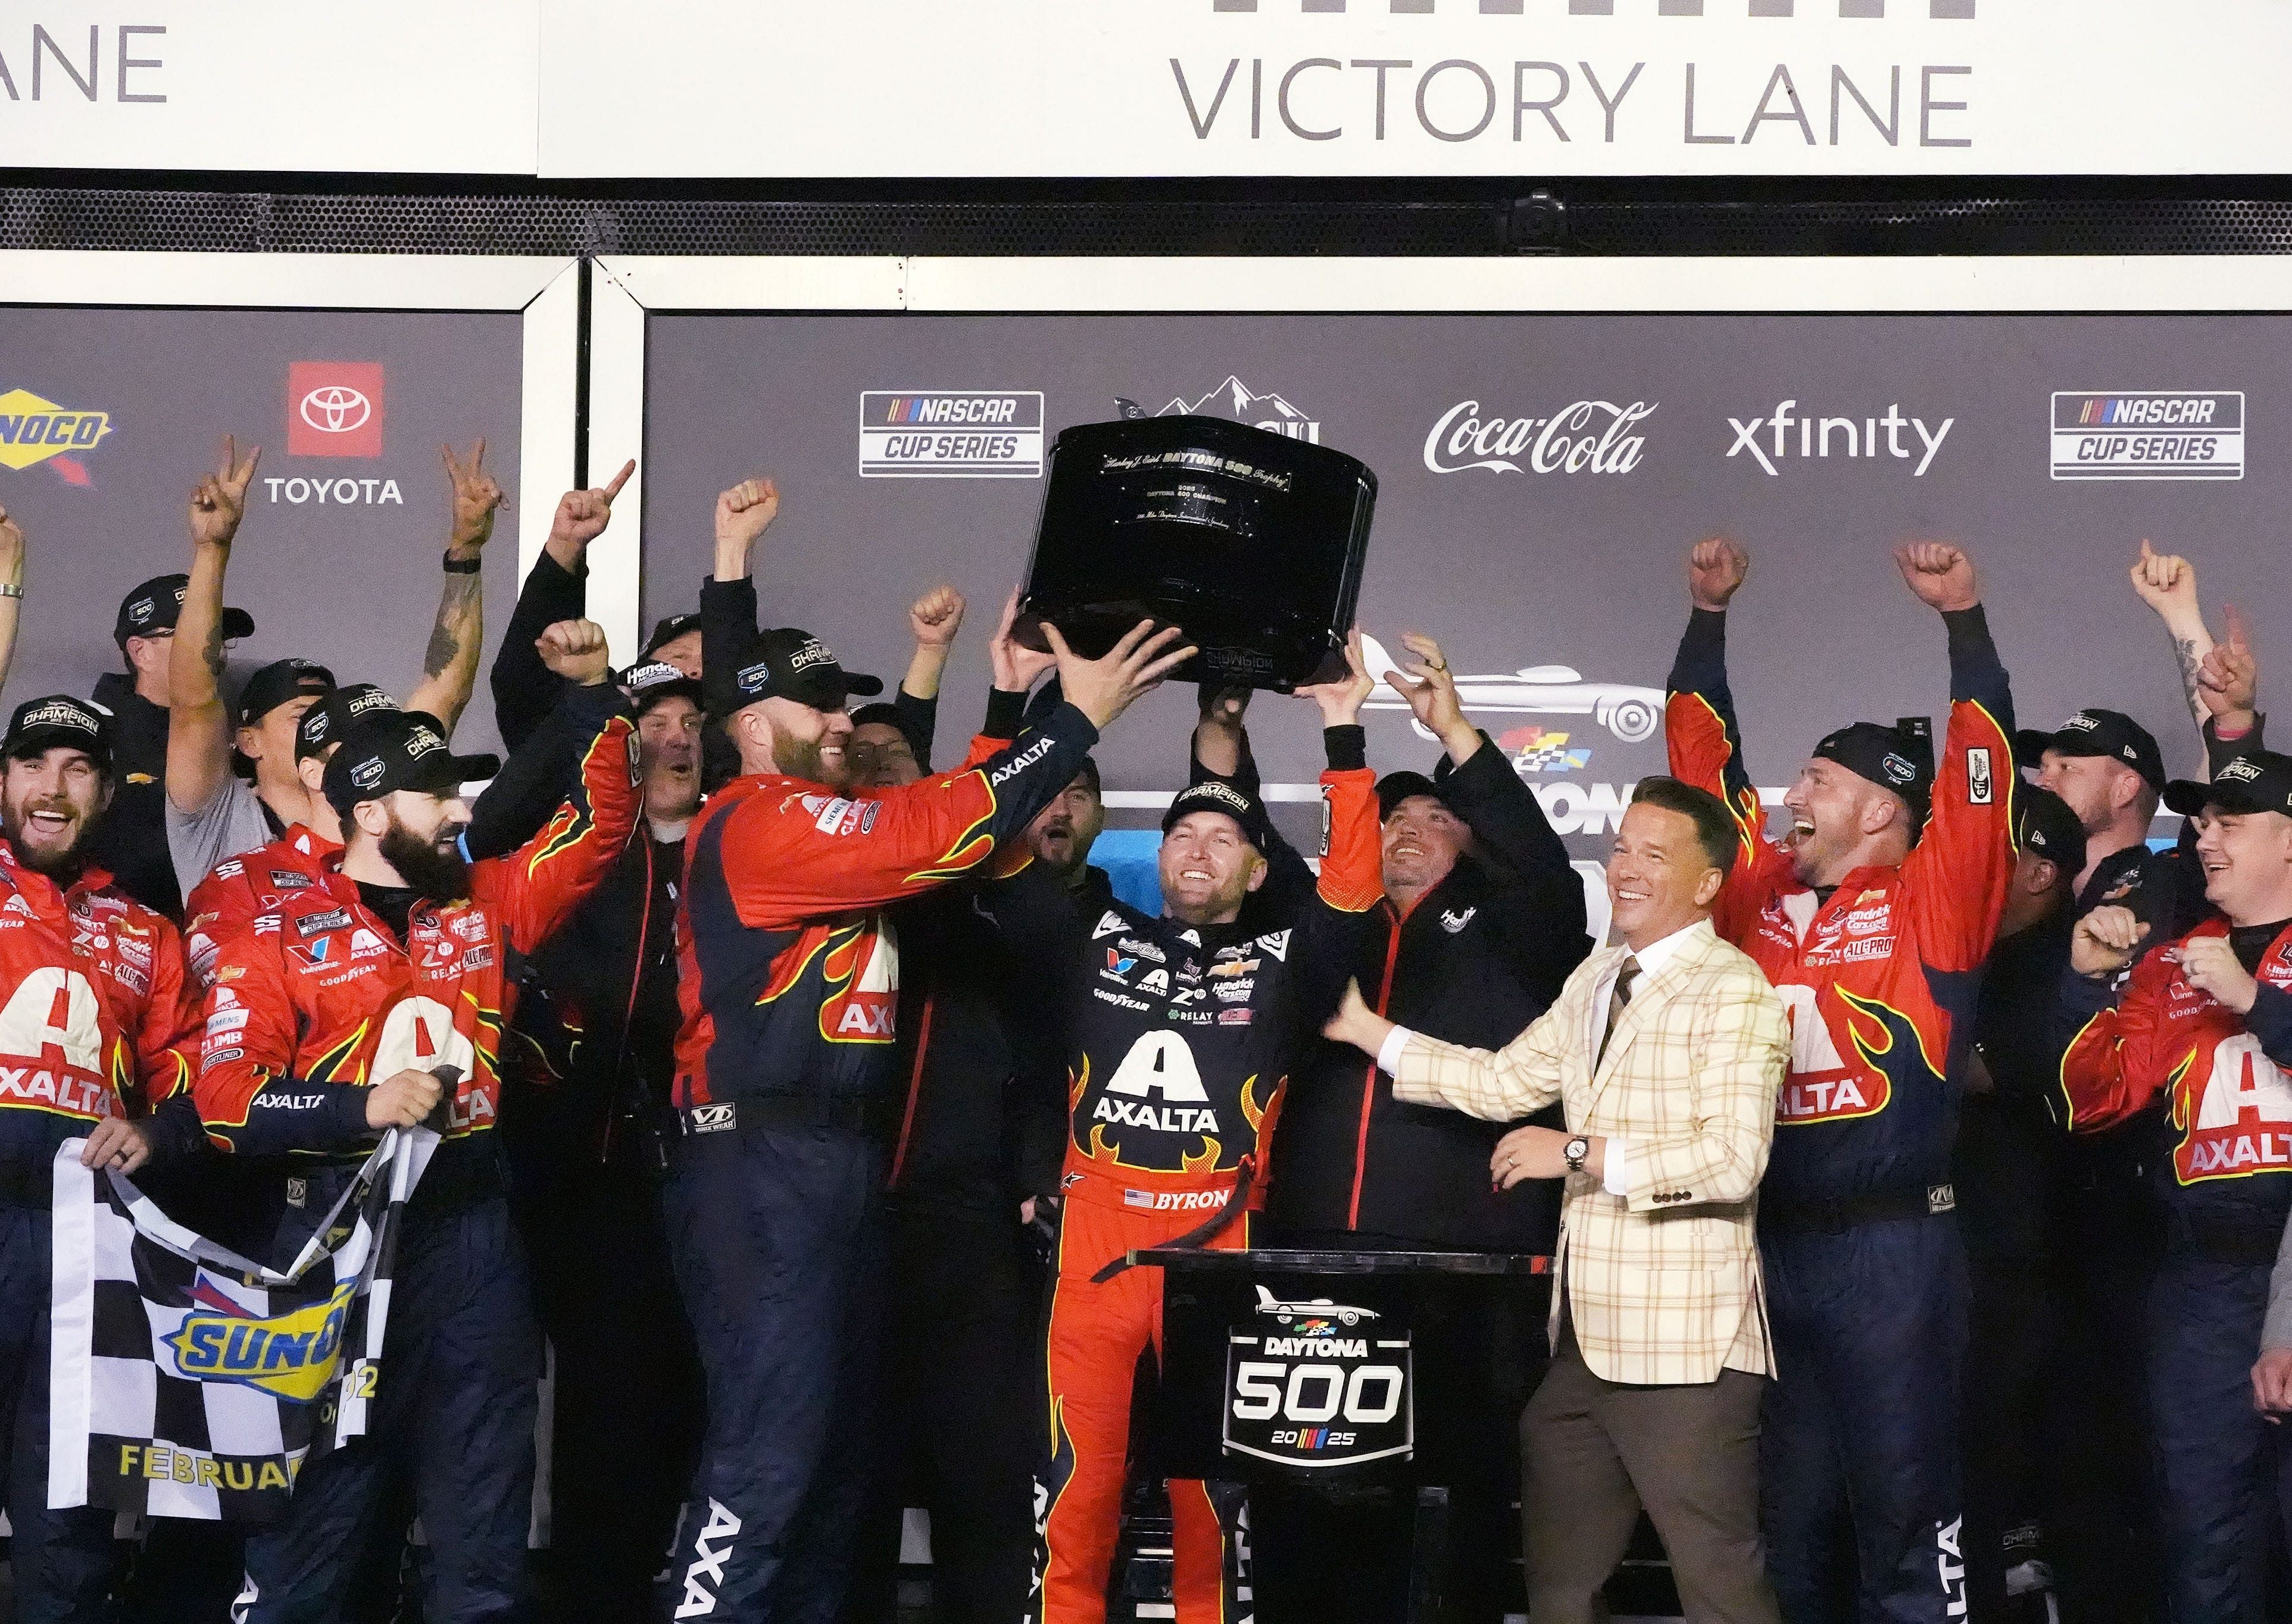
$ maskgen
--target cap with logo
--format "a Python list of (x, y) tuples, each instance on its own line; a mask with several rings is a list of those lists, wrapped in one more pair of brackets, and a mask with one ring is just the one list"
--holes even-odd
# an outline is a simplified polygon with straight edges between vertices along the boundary
[(2210, 781), (2176, 780), (2166, 786), (2162, 799), (2172, 811), (2192, 817), (2212, 805), (2231, 813), (2275, 812), (2292, 817), (2292, 756), (2264, 750), (2240, 754), (2221, 765)]
[[(115, 642), (123, 646), (130, 637), (149, 636), (176, 627), (189, 577), (180, 572), (153, 578), (133, 588), (121, 602), (115, 625)], [(253, 634), (255, 626), (249, 614), (242, 609), (226, 608), (222, 611), (221, 632), (225, 640), (243, 639)]]
[(2022, 764), (2034, 767), (2046, 750), (2070, 757), (2107, 757), (2130, 766), (2153, 788), (2162, 791), (2167, 780), (2159, 747), (2152, 734), (2122, 712), (2089, 707), (2073, 715), (2052, 733), (2031, 730), (2016, 732), (2014, 747)]
[(662, 646), (687, 634), (701, 630), (701, 617), (696, 612), (666, 617), (658, 621), (641, 650), (641, 660), (650, 661)]
[(1226, 780), (1214, 777), (1198, 780), (1176, 795), (1166, 811), (1160, 826), (1166, 835), (1182, 819), (1193, 812), (1210, 812), (1223, 814), (1237, 822), (1250, 843), (1263, 852), (1271, 828), (1263, 804), (1254, 795)]
[(346, 736), (356, 721), (377, 712), (399, 710), (400, 707), (390, 694), (372, 683), (357, 683), (331, 690), (319, 702), (304, 712), (297, 728), (296, 760), (319, 755)]
[(12, 760), (36, 756), (52, 748), (66, 747), (82, 750), (108, 770), (111, 759), (113, 727), (111, 713), (102, 706), (66, 695), (52, 695), (28, 700), (13, 711), (4, 737), (0, 737), (0, 757)]
[(758, 633), (732, 674), (740, 707), (774, 697), (788, 699), (817, 709), (830, 711), (843, 707), (851, 693), (871, 697), (883, 691), (884, 684), (878, 677), (846, 673), (825, 644), (807, 632), (794, 628), (777, 628)]
[(271, 710), (305, 694), (322, 695), (335, 687), (335, 680), (330, 669), (295, 657), (269, 663), (252, 673), (240, 691), (238, 710), (238, 726), (256, 726)]
[(667, 699), (682, 697), (689, 699), (697, 707), (704, 706), (703, 687), (699, 680), (686, 676), (681, 669), (666, 662), (648, 660), (625, 669), (617, 678), (618, 684), (627, 692), (637, 713), (641, 715), (652, 706)]
[(2086, 862), (2086, 836), (2080, 820), (2062, 796), (2037, 786), (2024, 783), (2016, 790), (2016, 836), (2024, 851), (2052, 862), (2062, 874), (2073, 877), (2083, 870)]
[(391, 710), (371, 713), (352, 725), (326, 767), (323, 781), (325, 796), (339, 814), (348, 819), (356, 804), (401, 790), (446, 795), (455, 793), (464, 783), (492, 778), (500, 769), (499, 758), (490, 755), (454, 755), (438, 722), (424, 713)]
[(1915, 824), (1923, 826), (1929, 809), (1935, 770), (1930, 721), (1925, 717), (1908, 717), (1890, 726), (1871, 723), (1856, 723), (1828, 734), (1814, 747), (1813, 757), (1833, 761), (1849, 771), (1901, 796), (1911, 810)]

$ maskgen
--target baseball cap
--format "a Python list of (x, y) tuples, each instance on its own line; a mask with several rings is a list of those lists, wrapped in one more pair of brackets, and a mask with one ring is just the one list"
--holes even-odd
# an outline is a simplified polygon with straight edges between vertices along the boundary
[(658, 621), (650, 635), (642, 646), (641, 655), (642, 659), (650, 660), (658, 649), (679, 637), (701, 629), (701, 617), (696, 612), (666, 617)]
[(884, 691), (880, 678), (845, 672), (824, 642), (805, 631), (784, 627), (757, 633), (732, 674), (739, 707), (772, 697), (786, 698), (822, 711), (843, 707), (850, 693), (872, 697)]
[(641, 715), (653, 704), (672, 697), (688, 698), (697, 707), (703, 705), (703, 685), (698, 680), (688, 677), (678, 668), (665, 662), (648, 660), (633, 666), (621, 672), (617, 682), (629, 695), (635, 710)]
[(1252, 845), (1263, 852), (1271, 831), (1268, 816), (1260, 799), (1224, 779), (1212, 777), (1197, 781), (1175, 796), (1162, 818), (1161, 828), (1166, 835), (1179, 820), (1196, 812), (1215, 812), (1235, 820)]
[(2166, 786), (2162, 798), (2170, 810), (2186, 816), (2194, 816), (2211, 804), (2232, 812), (2273, 812), (2292, 817), (2292, 756), (2264, 750), (2240, 754), (2222, 764), (2210, 781), (2177, 780)]
[(303, 714), (297, 731), (296, 760), (316, 755), (347, 735), (353, 724), (362, 717), (381, 711), (395, 711), (400, 708), (394, 698), (373, 683), (358, 683), (333, 689), (323, 699)]
[(917, 736), (912, 721), (897, 705), (885, 701), (878, 701), (860, 707), (851, 713), (851, 718), (855, 728), (870, 724), (888, 725), (897, 730), (921, 763), (926, 752)]
[(1380, 820), (1389, 817), (1402, 802), (1413, 796), (1430, 796), (1445, 802), (1445, 794), (1441, 784), (1432, 777), (1412, 770), (1401, 770), (1387, 773), (1377, 780), (1375, 788)]
[(2084, 869), (2087, 840), (2081, 822), (2062, 796), (2037, 786), (2023, 783), (2017, 791), (2017, 836), (2022, 847), (2032, 854), (2053, 862), (2062, 874), (2073, 877)]
[(2046, 749), (2066, 756), (2100, 756), (2118, 760), (2133, 768), (2152, 788), (2161, 790), (2167, 781), (2159, 747), (2153, 735), (2124, 713), (2089, 707), (2074, 714), (2052, 733), (2030, 729), (2016, 732), (2014, 742), (2017, 756), (2022, 765), (2035, 766)]
[[(152, 578), (133, 587), (121, 602), (115, 625), (115, 642), (123, 646), (130, 637), (149, 635), (175, 627), (188, 584), (188, 575), (179, 572)], [(221, 629), (224, 640), (238, 640), (252, 635), (255, 628), (250, 615), (242, 609), (228, 608), (222, 610)]]
[(1925, 717), (1909, 717), (1890, 725), (1860, 722), (1833, 731), (1819, 742), (1812, 754), (1815, 758), (1830, 760), (1865, 779), (1900, 796), (1909, 806), (1916, 825), (1923, 825), (1930, 806), (1934, 768), (1930, 720)]
[(270, 662), (254, 672), (241, 689), (238, 709), (238, 726), (254, 726), (278, 706), (306, 694), (322, 694), (336, 687), (335, 677), (329, 669), (297, 657)]
[(13, 711), (4, 737), (0, 737), (0, 758), (19, 759), (36, 756), (51, 748), (61, 747), (81, 749), (108, 771), (112, 753), (112, 714), (103, 707), (67, 695), (52, 695), (28, 700)]
[(457, 755), (451, 752), (440, 724), (426, 714), (392, 709), (370, 713), (351, 726), (326, 768), (323, 781), (325, 796), (339, 814), (347, 819), (357, 804), (402, 790), (448, 795), (468, 781), (489, 779), (500, 770), (499, 757), (489, 755)]

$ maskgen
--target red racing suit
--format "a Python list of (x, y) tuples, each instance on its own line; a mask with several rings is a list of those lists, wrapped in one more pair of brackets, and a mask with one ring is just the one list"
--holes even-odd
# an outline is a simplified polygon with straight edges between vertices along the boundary
[(321, 875), (339, 867), (343, 847), (298, 822), (271, 843), (222, 861), (194, 888), (185, 904), (185, 953), (199, 993), (210, 989), (220, 942), (250, 926), (255, 917), (273, 907), (287, 893), (319, 886)]
[(283, 890), (241, 930), (221, 940), (206, 1012), (197, 1101), (210, 1137), (224, 1150), (252, 1156), (356, 1153), (368, 1140), (363, 1088), (405, 1069), (455, 1065), (462, 1075), (447, 1103), (444, 1141), (424, 1188), (461, 1159), (456, 1150), (495, 1127), (499, 1105), (498, 1050), (514, 984), (509, 957), (532, 951), (609, 871), (634, 829), (642, 801), (632, 768), (632, 731), (625, 699), (609, 686), (596, 688), (597, 730), (581, 760), (578, 788), (537, 835), (517, 852), (470, 866), (472, 896), (459, 902), (416, 905), (403, 942), (335, 865), (320, 864), (316, 885)]
[(44, 1208), (48, 1167), (58, 1146), (108, 1117), (142, 1115), (189, 1088), (187, 1052), (195, 1017), (177, 929), (158, 913), (111, 890), (109, 873), (89, 867), (66, 889), (18, 861), (11, 846), (0, 840), (0, 1163), (13, 1178), (29, 1179)]
[[(1262, 1171), (1294, 1060), (1340, 989), (1302, 984), (1310, 966), (1331, 960), (1308, 939), (1346, 928), (1384, 898), (1374, 773), (1358, 769), (1324, 772), (1321, 782), (1329, 816), (1328, 850), (1318, 877), (1276, 915), (1283, 926), (1190, 926), (1113, 901), (1093, 917), (1070, 919), (1065, 933), (1069, 1117), (1057, 1269), (1047, 1325), (1049, 1461), (1038, 1490), (1038, 1617), (1046, 1624), (1102, 1624), (1126, 1469), (1134, 1374), (1142, 1355), (1161, 1346), (1161, 1270), (1137, 1266), (1102, 1281), (1093, 1277), (1129, 1250), (1171, 1242), (1217, 1217), (1246, 1168), (1254, 1178), (1244, 1204), (1263, 1206)], [(1225, 1619), (1225, 1522), (1201, 1481), (1172, 1482), (1174, 1599), (1180, 1624)], [(1207, 1244), (1246, 1248), (1250, 1219), (1243, 1212)]]
[(1716, 903), (1715, 928), (1754, 957), (1782, 996), (1793, 1024), (1793, 1053), (1762, 1200), (1792, 1207), (1923, 1190), (1949, 1182), (1956, 1111), (1949, 1083), (1957, 1046), (1970, 1041), (1973, 1005), (2015, 861), (2012, 699), (1979, 608), (1948, 616), (1953, 702), (1925, 833), (1898, 868), (1868, 868), (1846, 875), (1826, 903), (1794, 878), (1789, 857), (1767, 837), (1764, 810), (1743, 763), (1724, 665), (1724, 614), (1695, 611), (1671, 675), (1666, 722), (1670, 764), (1676, 777), (1722, 796), (1735, 815), (1742, 849)]

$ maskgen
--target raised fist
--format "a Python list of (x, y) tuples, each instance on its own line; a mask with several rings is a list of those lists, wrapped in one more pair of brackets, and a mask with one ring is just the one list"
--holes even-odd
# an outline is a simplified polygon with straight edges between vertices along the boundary
[(1894, 557), (1906, 583), (1921, 601), (1939, 611), (1949, 612), (1973, 608), (1979, 602), (1979, 587), (1971, 558), (1961, 549), (1948, 543), (1919, 542), (1896, 548)]
[(950, 646), (959, 628), (966, 606), (963, 596), (951, 586), (943, 585), (932, 589), (912, 605), (909, 611), (910, 627), (916, 642), (924, 646), (941, 647)]
[(544, 664), (556, 675), (583, 686), (601, 683), (609, 669), (609, 655), (606, 634), (599, 624), (586, 619), (569, 619), (550, 625), (535, 642)]
[(1711, 537), (1697, 543), (1691, 551), (1687, 568), (1691, 602), (1696, 609), (1723, 611), (1748, 573), (1748, 553), (1724, 537)]
[(746, 480), (720, 494), (715, 511), (715, 538), (719, 545), (731, 545), (749, 548), (776, 518), (780, 498), (775, 482), (767, 477)]

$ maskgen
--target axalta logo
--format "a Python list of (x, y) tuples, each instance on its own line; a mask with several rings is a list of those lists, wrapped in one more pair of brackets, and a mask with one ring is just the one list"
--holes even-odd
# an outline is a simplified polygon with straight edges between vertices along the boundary
[(1040, 392), (920, 391), (868, 392), (861, 396), (859, 468), (860, 477), (955, 478), (1037, 478), (1043, 472), (1045, 435), (1044, 397)]
[(249, 1386), (292, 1403), (313, 1402), (333, 1375), (356, 1283), (343, 1283), (325, 1300), (276, 1317), (255, 1316), (204, 1279), (193, 1297), (203, 1306), (188, 1314), (179, 1328), (163, 1339), (174, 1353), (177, 1372), (186, 1378)]
[[(1904, 416), (1898, 403), (1890, 403), (1883, 415), (1829, 416), (1800, 411), (1796, 399), (1781, 400), (1770, 413), (1747, 419), (1726, 418), (1735, 438), (1726, 455), (1731, 459), (1747, 453), (1769, 477), (1778, 477), (1786, 462), (1833, 458), (1917, 460), (1912, 477), (1924, 477), (1955, 423), (1954, 417), (1944, 417), (1933, 428), (1918, 416)], [(1903, 431), (1914, 432), (1916, 444)]]
[(1637, 400), (1626, 406), (1603, 400), (1580, 400), (1545, 416), (1483, 415), (1481, 400), (1467, 399), (1451, 407), (1432, 424), (1423, 447), (1424, 466), (1439, 474), (1473, 471), (1626, 474), (1637, 466), (1644, 449), (1644, 437), (1634, 431), (1657, 410), (1658, 404)]
[(1175, 396), (1152, 414), (1133, 400), (1118, 396), (1118, 407), (1123, 418), (1188, 415), (1225, 418), (1295, 439), (1320, 443), (1322, 423), (1275, 392), (1258, 392), (1232, 374), (1220, 384), (1191, 402)]
[(714, 1615), (725, 1578), (725, 1567), (732, 1550), (731, 1541), (742, 1531), (742, 1520), (712, 1496), (708, 1502), (707, 1522), (695, 1535), (693, 1546), (694, 1559), (683, 1575), (683, 1596), (674, 1616), (677, 1620)]
[(2241, 480), (2245, 470), (2245, 399), (2242, 392), (2061, 392), (2052, 395), (2050, 462), (2054, 480)]
[(111, 428), (109, 413), (66, 407), (20, 387), (0, 394), (0, 465), (20, 471), (44, 462), (52, 463), (54, 472), (69, 484), (85, 486), (92, 483), (83, 463), (65, 453), (93, 449)]

